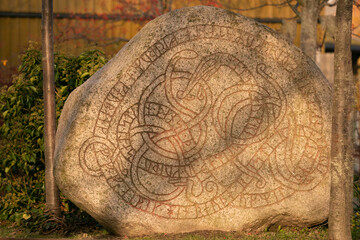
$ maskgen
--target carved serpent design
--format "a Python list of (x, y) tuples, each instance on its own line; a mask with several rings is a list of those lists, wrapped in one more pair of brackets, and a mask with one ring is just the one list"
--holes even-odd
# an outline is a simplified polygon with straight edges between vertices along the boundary
[[(138, 209), (166, 218), (189, 218), (192, 206), (196, 209), (196, 217), (209, 215), (226, 207), (231, 203), (235, 206), (250, 207), (245, 203), (233, 203), (248, 196), (259, 195), (264, 201), (259, 206), (270, 204), (289, 196), (295, 191), (311, 189), (317, 185), (321, 176), (320, 166), (326, 164), (326, 156), (322, 156), (322, 147), (307, 135), (298, 133), (305, 127), (299, 125), (294, 115), (287, 106), (287, 100), (281, 88), (269, 74), (264, 64), (258, 64), (256, 68), (256, 76), (241, 61), (231, 54), (220, 52), (202, 56), (193, 50), (185, 49), (174, 54), (169, 62), (163, 75), (159, 76), (144, 88), (138, 102), (125, 110), (117, 120), (117, 143), (115, 144), (107, 139), (95, 136), (84, 142), (79, 152), (80, 166), (89, 174), (95, 176), (104, 176), (112, 188), (121, 196), (123, 200)], [(225, 69), (231, 72), (235, 80), (229, 81), (224, 89), (218, 93), (210, 83), (214, 77)], [(268, 176), (263, 175), (264, 167), (272, 174), (270, 178), (275, 188), (270, 187)], [(276, 191), (282, 191), (283, 195), (275, 200), (269, 200)], [(222, 176), (224, 172), (232, 172), (233, 180), (227, 180)], [(212, 210), (199, 214), (198, 209), (210, 205)], [(302, 146), (301, 154), (294, 154), (296, 143)], [(167, 101), (157, 102), (156, 96), (162, 94)], [(165, 213), (148, 206), (152, 205), (167, 209)], [(211, 151), (214, 139), (221, 142)], [(308, 131), (315, 133), (311, 126), (305, 126)], [(183, 209), (186, 213), (183, 217), (179, 216)], [(179, 213), (173, 216), (175, 207)], [(278, 154), (279, 148), (284, 154)], [(252, 148), (258, 149), (254, 154)]]

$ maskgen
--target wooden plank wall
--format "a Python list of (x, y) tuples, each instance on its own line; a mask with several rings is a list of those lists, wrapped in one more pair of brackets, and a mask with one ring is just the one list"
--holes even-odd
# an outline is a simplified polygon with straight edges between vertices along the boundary
[[(148, 20), (138, 21), (108, 20), (104, 19), (56, 18), (54, 21), (54, 30), (56, 50), (68, 54), (78, 54), (87, 49), (97, 48), (103, 50), (109, 55), (115, 54), (126, 42), (120, 41), (116, 41), (119, 37), (127, 39), (131, 39), (141, 28)], [(8, 66), (18, 66), (19, 62), (18, 56), (28, 45), (29, 41), (41, 42), (41, 18), (38, 17), (41, 12), (41, 0), (1, 0), (0, 7), (0, 12), (13, 13), (38, 13), (37, 17), (0, 17), (0, 60), (8, 60)], [(266, 3), (281, 4), (286, 0), (218, 0), (221, 7), (236, 11), (246, 16), (254, 18), (290, 18), (295, 16), (291, 9), (287, 6), (271, 6), (256, 8)], [(125, 1), (113, 0), (53, 0), (54, 4), (54, 14), (96, 14), (101, 16), (107, 14), (115, 14), (119, 12), (119, 2)], [(205, 0), (173, 0), (172, 9), (203, 4)], [(151, 5), (151, 0), (127, 0), (133, 7), (141, 9), (142, 7)], [(271, 27), (279, 31), (281, 24), (278, 23), (267, 23)], [(207, 0), (207, 3), (212, 2)]]

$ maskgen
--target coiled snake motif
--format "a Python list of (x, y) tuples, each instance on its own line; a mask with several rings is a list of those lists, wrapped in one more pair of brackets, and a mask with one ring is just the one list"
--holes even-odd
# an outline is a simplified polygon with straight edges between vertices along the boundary
[[(116, 110), (116, 116), (112, 122), (115, 137), (111, 138), (95, 135), (84, 142), (79, 152), (80, 165), (88, 174), (105, 178), (111, 188), (115, 191), (122, 201), (135, 208), (165, 218), (197, 218), (212, 214), (229, 206), (236, 207), (260, 207), (276, 203), (298, 191), (310, 190), (318, 184), (327, 168), (328, 161), (321, 142), (321, 134), (312, 125), (300, 120), (288, 105), (284, 92), (275, 80), (268, 73), (267, 67), (263, 64), (258, 64), (255, 72), (251, 72), (245, 64), (231, 54), (219, 52), (202, 56), (189, 48), (177, 52), (171, 58), (164, 72), (143, 89), (139, 100), (124, 109), (120, 107)], [(322, 121), (321, 115), (308, 113), (304, 118), (315, 118), (321, 129)], [(313, 112), (322, 112), (316, 105), (306, 102)]]

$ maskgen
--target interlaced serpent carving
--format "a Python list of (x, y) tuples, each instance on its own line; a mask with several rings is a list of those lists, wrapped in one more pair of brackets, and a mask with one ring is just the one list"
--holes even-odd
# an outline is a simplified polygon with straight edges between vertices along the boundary
[[(254, 72), (234, 55), (223, 51), (207, 53), (186, 48), (175, 51), (168, 47), (171, 55), (164, 71), (152, 80), (142, 89), (137, 101), (130, 104), (121, 104), (131, 88), (120, 82), (111, 90), (100, 112), (93, 136), (83, 143), (79, 153), (80, 165), (88, 174), (99, 177), (104, 177), (109, 185), (117, 194), (122, 201), (139, 210), (162, 217), (176, 219), (197, 218), (209, 215), (228, 207), (254, 208), (276, 203), (290, 196), (296, 191), (305, 191), (313, 189), (321, 180), (327, 171), (328, 157), (322, 142), (322, 110), (316, 102), (316, 93), (309, 87), (303, 85), (305, 112), (295, 114), (282, 88), (268, 73), (266, 65), (258, 62)], [(222, 84), (213, 84), (220, 79)]]

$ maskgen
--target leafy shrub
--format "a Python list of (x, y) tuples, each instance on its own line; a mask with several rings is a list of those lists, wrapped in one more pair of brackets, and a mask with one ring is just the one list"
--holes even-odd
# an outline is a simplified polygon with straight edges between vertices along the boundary
[(360, 239), (360, 184), (359, 180), (357, 176), (355, 176), (354, 179), (353, 192), (354, 196), (353, 207), (354, 213), (353, 211), (352, 222), (352, 235), (353, 239)]
[[(14, 78), (14, 83), (9, 87), (3, 87), (0, 91), (0, 125), (0, 168), (0, 220), (11, 221), (37, 230), (44, 221), (44, 205), (45, 201), (44, 190), (44, 142), (43, 138), (44, 120), (41, 52), (37, 46), (33, 45), (21, 56), (21, 64), (18, 70), (20, 74)], [(107, 58), (99, 50), (91, 50), (83, 53), (76, 57), (55, 54), (56, 117), (58, 118), (69, 93), (84, 82), (107, 62)], [(85, 215), (72, 204), (62, 197), (62, 209), (68, 222), (76, 218), (92, 222), (91, 217)]]

